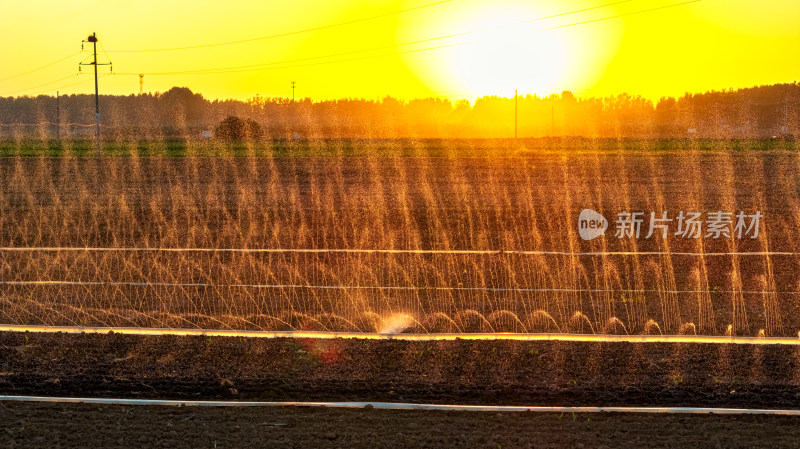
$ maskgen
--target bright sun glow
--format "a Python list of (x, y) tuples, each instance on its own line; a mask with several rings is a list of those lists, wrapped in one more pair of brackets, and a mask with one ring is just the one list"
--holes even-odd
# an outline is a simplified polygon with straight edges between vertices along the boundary
[[(800, 3), (796, 0), (704, 0), (691, 3), (666, 0), (617, 1), (569, 0), (547, 1), (515, 0), (360, 0), (271, 2), (190, 0), (123, 2), (96, 2), (91, 6), (53, 0), (39, 0), (31, 2), (5, 2), (0, 8), (4, 20), (0, 40), (12, 43), (3, 47), (6, 64), (0, 70), (0, 96), (85, 93), (94, 91), (93, 79), (77, 73), (78, 63), (90, 57), (87, 49), (80, 54), (80, 41), (94, 31), (100, 40), (102, 61), (114, 60), (114, 75), (100, 79), (101, 92), (111, 94), (166, 91), (174, 86), (186, 86), (210, 98), (291, 97), (291, 81), (297, 82), (296, 96), (318, 100), (354, 97), (377, 99), (389, 95), (406, 100), (430, 96), (472, 100), (483, 95), (548, 94), (569, 90), (581, 97), (614, 95), (623, 92), (644, 95), (655, 100), (664, 95), (795, 81), (800, 68), (797, 50), (800, 45)], [(178, 47), (178, 51), (140, 51)]]
[(465, 44), (451, 49), (442, 62), (452, 74), (451, 79), (457, 80), (466, 91), (474, 95), (492, 93), (510, 95), (516, 89), (526, 92), (552, 92), (564, 85), (564, 80), (570, 71), (571, 50), (564, 35), (556, 31), (538, 32), (526, 26), (502, 26), (532, 17), (537, 17), (537, 13), (530, 8), (494, 7), (480, 13), (464, 24), (466, 29), (488, 29), (492, 30), (467, 36)]
[[(562, 27), (572, 22), (596, 17), (597, 11), (587, 11), (574, 15), (558, 15), (567, 10), (576, 10), (587, 5), (575, 3), (565, 6), (509, 0), (501, 2), (476, 2), (466, 6), (456, 14), (434, 17), (426, 22), (420, 23), (418, 29), (435, 30), (437, 34), (450, 36), (449, 40), (436, 42), (444, 47), (425, 55), (416, 53), (406, 56), (406, 62), (436, 96), (455, 98), (473, 98), (484, 95), (512, 96), (517, 89), (520, 94), (548, 95), (566, 90), (579, 91), (588, 86), (601, 74), (619, 46), (621, 23), (592, 24), (586, 27)], [(602, 14), (615, 14), (615, 9), (601, 7)], [(411, 40), (417, 36), (405, 35), (398, 39)]]

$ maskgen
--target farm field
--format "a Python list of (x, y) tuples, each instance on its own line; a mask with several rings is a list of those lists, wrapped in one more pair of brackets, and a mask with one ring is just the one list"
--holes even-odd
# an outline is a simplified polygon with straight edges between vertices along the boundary
[[(0, 394), (13, 395), (250, 401), (378, 401), (451, 404), (526, 405), (679, 406), (749, 408), (797, 408), (800, 397), (800, 355), (796, 347), (746, 345), (508, 342), (417, 342), (345, 340), (205, 338), (0, 333)], [(474, 447), (604, 447), (699, 447), (704, 448), (795, 447), (798, 417), (582, 413), (570, 414), (446, 412), (289, 408), (128, 406), (0, 402), (0, 418), (6, 431), (0, 433), (0, 443), (5, 447), (64, 444), (77, 448), (99, 440), (105, 447), (210, 447), (316, 446), (335, 447), (437, 447), (454, 442)]]
[[(26, 442), (48, 446), (93, 447), (96, 443), (105, 447), (132, 448), (145, 446), (183, 448), (206, 447), (238, 447), (427, 448), (456, 444), (472, 447), (537, 448), (584, 447), (635, 448), (676, 448), (676, 439), (685, 447), (708, 448), (795, 447), (797, 419), (786, 417), (749, 416), (742, 417), (704, 416), (687, 417), (607, 414), (545, 415), (533, 413), (420, 412), (372, 410), (279, 409), (254, 407), (197, 409), (170, 407), (150, 407), (146, 409), (120, 406), (58, 405), (15, 403), (6, 405), (0, 412), (9, 429), (0, 439), (8, 448), (29, 447)], [(124, 437), (120, 436), (120, 428), (125, 429)]]
[(46, 0), (2, 6), (6, 66), (0, 69), (0, 448), (573, 448), (787, 449), (800, 447), (800, 88), (797, 78), (800, 12), (798, 1), (716, 2), (709, 0), (594, 1), (438, 0), (259, 2), (74, 2)]
[[(195, 142), (111, 143), (99, 159), (82, 143), (53, 146), (30, 142), (5, 142), (0, 160), (0, 324), (284, 331), (300, 330), (399, 333), (564, 333), (794, 337), (800, 331), (797, 233), (800, 214), (800, 161), (791, 141), (530, 140), (521, 148), (508, 141), (333, 141), (271, 142), (229, 148)], [(572, 405), (797, 409), (800, 402), (800, 355), (796, 346), (718, 344), (482, 341), (387, 341), (65, 334), (0, 332), (0, 395), (198, 400), (395, 402), (490, 405)], [(91, 441), (115, 447), (249, 445), (374, 447), (387, 444), (387, 431), (397, 447), (439, 447), (444, 441), (491, 447), (641, 447), (673, 447), (675, 441), (699, 447), (792, 447), (796, 417), (513, 414), (366, 410), (166, 408), (4, 402), (0, 410), (6, 431), (0, 435), (3, 447), (46, 445), (92, 432)], [(683, 238), (673, 232), (646, 237), (646, 220), (640, 237), (616, 238), (617, 215), (627, 210), (676, 216), (679, 211), (762, 213), (758, 236), (738, 238), (731, 222), (728, 238)], [(609, 222), (605, 236), (588, 241), (579, 236), (578, 217), (584, 208), (600, 212)]]
[(295, 339), (250, 339), (219, 337), (195, 337), (2, 333), (0, 393), (10, 395), (26, 395), (194, 400), (400, 402), (487, 405), (571, 405), (762, 408), (796, 408), (800, 397), (800, 352), (793, 346), (700, 344), (464, 341), (431, 342)]
[[(570, 139), (524, 140), (521, 147), (508, 140), (367, 140), (279, 141), (227, 147), (205, 142), (110, 142), (102, 158), (91, 157), (91, 145), (79, 142), (60, 145), (22, 141), (5, 141), (0, 166), (0, 318), (3, 324), (384, 332), (546, 332), (796, 336), (800, 330), (797, 227), (800, 214), (800, 160), (791, 141)], [(679, 211), (762, 214), (759, 233), (737, 237), (733, 218), (723, 238), (685, 238), (674, 234)], [(587, 241), (578, 237), (577, 217), (583, 208), (599, 211), (610, 223), (605, 237)], [(628, 211), (646, 215), (640, 237), (615, 238), (614, 223), (619, 213)], [(647, 239), (649, 215), (666, 213), (674, 221), (666, 239), (659, 229)]]

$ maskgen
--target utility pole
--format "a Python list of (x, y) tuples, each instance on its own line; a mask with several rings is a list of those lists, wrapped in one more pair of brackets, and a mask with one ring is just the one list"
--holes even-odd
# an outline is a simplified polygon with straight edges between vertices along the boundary
[(97, 53), (96, 49), (97, 43), (96, 33), (94, 33), (87, 39), (93, 43), (93, 59), (94, 71), (95, 91), (96, 121), (96, 133), (95, 133), (97, 149), (97, 157), (101, 156), (100, 127), (99, 95), (97, 64)]
[(89, 42), (93, 44), (93, 61), (90, 63), (80, 63), (80, 65), (94, 65), (95, 97), (95, 103), (96, 109), (95, 120), (96, 124), (95, 128), (96, 152), (98, 157), (101, 156), (100, 125), (99, 97), (98, 86), (98, 78), (97, 65), (107, 65), (111, 66), (111, 62), (104, 64), (98, 64), (97, 59), (97, 44), (98, 40), (95, 32), (86, 39), (87, 40), (82, 41), (82, 49), (83, 47), (83, 43)]
[(296, 82), (294, 81), (291, 82), (292, 90), (292, 102), (296, 101), (295, 100), (295, 92)]
[(60, 141), (60, 102), (59, 91), (57, 91), (56, 98), (56, 104), (57, 108), (56, 113), (56, 117), (57, 137), (57, 141)]
[(143, 82), (144, 74), (140, 72), (139, 77), (140, 90), (139, 94), (142, 95), (143, 93)]
[(515, 94), (514, 98), (515, 102), (514, 119), (514, 137), (516, 143), (518, 136), (518, 92), (515, 88)]

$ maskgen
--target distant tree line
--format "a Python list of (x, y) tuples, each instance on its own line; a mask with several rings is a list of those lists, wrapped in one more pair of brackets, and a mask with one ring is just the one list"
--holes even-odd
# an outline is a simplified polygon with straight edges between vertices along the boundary
[[(150, 139), (177, 137), (200, 137), (202, 131), (239, 132), (243, 138), (340, 137), (513, 137), (514, 123), (514, 98), (491, 96), (478, 98), (472, 103), (465, 100), (453, 102), (438, 97), (402, 101), (388, 96), (381, 100), (347, 99), (320, 101), (305, 99), (294, 101), (284, 98), (255, 98), (248, 101), (230, 100), (209, 100), (185, 87), (175, 87), (164, 93), (122, 96), (100, 96), (103, 132), (108, 137)], [(625, 94), (602, 98), (579, 98), (568, 91), (544, 97), (525, 95), (518, 98), (519, 135), (525, 137), (556, 136), (613, 137), (752, 137), (779, 136), (797, 138), (800, 134), (800, 85), (796, 82), (685, 95), (677, 98), (665, 97), (655, 102), (642, 97)], [(55, 133), (56, 97), (42, 95), (35, 97), (0, 97), (0, 139), (32, 134), (47, 137)], [(61, 97), (59, 120), (62, 136), (91, 136), (94, 119), (94, 96), (82, 94)], [(228, 117), (236, 117), (241, 121), (220, 127)]]

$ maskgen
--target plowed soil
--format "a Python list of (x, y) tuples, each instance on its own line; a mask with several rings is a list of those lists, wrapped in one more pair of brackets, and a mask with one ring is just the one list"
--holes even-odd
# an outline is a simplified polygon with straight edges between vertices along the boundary
[(0, 443), (5, 448), (39, 447), (168, 448), (438, 448), (446, 447), (497, 448), (791, 448), (797, 447), (797, 426), (800, 422), (797, 418), (757, 416), (667, 416), (663, 415), (495, 413), (317, 409), (313, 408), (201, 408), (100, 406), (79, 404), (63, 405), (20, 403), (4, 403), (0, 410), (4, 430), (0, 435)]
[[(145, 398), (307, 401), (373, 401), (471, 404), (685, 406), (768, 408), (800, 408), (800, 350), (794, 347), (721, 345), (482, 342), (429, 342), (161, 337), (5, 333), (0, 335), (0, 394)], [(326, 410), (299, 408), (217, 409), (2, 403), (1, 447), (215, 447), (275, 447), (604, 447), (797, 447), (796, 428), (800, 419), (783, 417), (746, 417), (595, 414), (563, 415), (407, 412), (371, 410)]]

